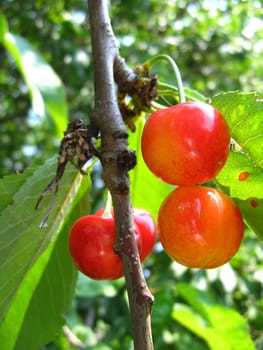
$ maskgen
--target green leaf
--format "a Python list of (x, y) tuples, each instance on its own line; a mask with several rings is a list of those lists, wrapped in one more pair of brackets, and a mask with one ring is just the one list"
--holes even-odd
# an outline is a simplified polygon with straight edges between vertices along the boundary
[(17, 65), (27, 84), (31, 93), (32, 102), (34, 110), (42, 117), (51, 118), (56, 128), (58, 137), (62, 136), (67, 124), (68, 118), (68, 111), (64, 88), (64, 87), (60, 79), (51, 67), (41, 56), (27, 40), (18, 35), (6, 32), (3, 39), (3, 44), (16, 61)]
[(79, 273), (76, 288), (76, 297), (90, 298), (98, 296), (110, 297), (114, 297), (117, 293), (121, 286), (122, 288), (124, 284), (124, 278), (118, 279), (119, 280), (107, 281), (99, 281), (89, 278), (81, 273)]
[(0, 191), (1, 195), (0, 200), (0, 212), (8, 205), (12, 203), (12, 199), (14, 195), (19, 189), (27, 179), (32, 174), (34, 170), (33, 168), (29, 168), (22, 174), (14, 174), (7, 176), (4, 177), (0, 182)]
[(111, 350), (113, 349), (108, 346), (109, 345), (103, 344), (99, 344), (95, 346), (89, 347), (89, 350)]
[(68, 250), (67, 232), (69, 231), (69, 226), (65, 225), (59, 235), (58, 239), (51, 243), (44, 253), (40, 257), (32, 268), (26, 275), (22, 284), (14, 298), (6, 316), (0, 328), (1, 345), (5, 350), (38, 349), (52, 340), (64, 323), (63, 315), (69, 306), (73, 296), (77, 273), (69, 255)]
[(249, 333), (248, 325), (246, 321), (239, 313), (232, 309), (218, 304), (211, 298), (211, 294), (197, 290), (187, 284), (179, 283), (176, 287), (178, 294), (190, 305), (176, 304), (172, 314), (172, 318), (206, 341), (212, 350), (255, 350), (255, 347)]
[(8, 30), (8, 24), (6, 19), (2, 12), (0, 12), (0, 40), (3, 41), (5, 35)]
[[(254, 231), (260, 239), (263, 239), (263, 216), (261, 215), (263, 206), (263, 136), (262, 132), (263, 128), (263, 102), (253, 93), (245, 93), (231, 92), (218, 94), (212, 100), (212, 104), (223, 114), (227, 121), (231, 131), (231, 135), (238, 146), (235, 146), (228, 159), (227, 163), (217, 177), (216, 182), (226, 193), (234, 199), (239, 206), (246, 222)], [(245, 178), (242, 178), (242, 173), (246, 173)]]
[[(263, 174), (261, 169), (253, 164), (246, 154), (231, 152), (228, 160), (222, 171), (219, 174), (216, 179), (217, 184), (223, 189), (225, 193), (232, 197), (238, 205), (247, 224), (258, 236), (263, 241), (263, 219), (262, 215), (263, 201)], [(240, 176), (245, 172), (248, 173), (248, 177), (244, 180), (240, 180)]]
[(141, 117), (136, 124), (136, 132), (129, 135), (129, 147), (136, 151), (137, 157), (137, 166), (130, 172), (131, 188), (131, 198), (133, 206), (137, 208), (142, 208), (148, 210), (152, 215), (156, 217), (158, 211), (161, 204), (164, 199), (172, 189), (173, 187), (167, 184), (159, 179), (154, 175), (151, 172), (146, 165), (143, 159), (141, 151), (141, 136), (145, 122)]
[(194, 101), (201, 101), (206, 102), (207, 98), (198, 91), (193, 89), (187, 88), (185, 86), (184, 90), (185, 94), (187, 100)]
[(263, 101), (257, 94), (253, 93), (230, 92), (219, 94), (213, 97), (211, 104), (215, 107), (223, 114), (227, 121), (231, 131), (231, 135), (236, 142), (241, 146), (243, 151), (248, 155), (255, 166), (262, 169), (263, 165)]
[(38, 197), (42, 191), (54, 176), (56, 167), (56, 156), (29, 176), (26, 182), (22, 182), (19, 189), (15, 185), (16, 191), (12, 198), (12, 203), (3, 209), (0, 218), (1, 231), (0, 232), (0, 280), (3, 281), (0, 285), (0, 323), (6, 314), (10, 305), (13, 301), (25, 278), (33, 265), (51, 242), (55, 239), (60, 232), (65, 219), (69, 211), (75, 204), (83, 194), (89, 184), (88, 177), (83, 178), (76, 170), (73, 166), (69, 166), (64, 175), (59, 188), (59, 194), (49, 219), (49, 226), (41, 229), (39, 225), (49, 206), (52, 196), (51, 195), (44, 199), (40, 206), (40, 210), (36, 211), (34, 207)]

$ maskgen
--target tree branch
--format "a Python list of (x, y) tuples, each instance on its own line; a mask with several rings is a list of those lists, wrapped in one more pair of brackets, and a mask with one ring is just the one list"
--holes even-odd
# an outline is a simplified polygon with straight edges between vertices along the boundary
[(133, 222), (133, 213), (130, 201), (129, 180), (128, 171), (134, 164), (134, 152), (127, 150), (128, 134), (119, 110), (115, 89), (114, 72), (114, 63), (119, 54), (119, 49), (112, 29), (108, 12), (106, 0), (88, 0), (88, 4), (94, 65), (95, 108), (92, 123), (101, 131), (101, 146), (102, 162), (104, 173), (104, 179), (107, 186), (111, 193), (113, 202), (116, 227), (116, 250), (120, 255), (124, 268), (126, 283), (129, 299), (134, 345), (135, 349), (146, 350), (153, 350), (150, 319), (151, 307), (153, 301), (153, 297), (150, 292), (145, 281), (135, 240)]

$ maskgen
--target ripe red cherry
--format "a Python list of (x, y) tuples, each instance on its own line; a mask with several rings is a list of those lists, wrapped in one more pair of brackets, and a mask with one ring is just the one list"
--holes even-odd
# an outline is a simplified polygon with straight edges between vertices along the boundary
[(134, 212), (134, 222), (138, 227), (139, 229), (142, 242), (142, 246), (140, 254), (140, 258), (142, 262), (143, 261), (152, 253), (156, 240), (156, 227), (155, 222), (153, 218), (150, 214), (150, 213), (145, 210), (141, 209), (136, 209), (135, 207)]
[(167, 254), (177, 262), (189, 267), (196, 268), (214, 268), (224, 264), (230, 260), (237, 251), (241, 243), (244, 232), (244, 226), (242, 216), (240, 211), (232, 199), (215, 189), (196, 186), (187, 186), (183, 187), (179, 187), (169, 194), (163, 203), (159, 211), (158, 218), (158, 229), (160, 240)]
[[(101, 280), (103, 279), (108, 280), (118, 279), (124, 275), (123, 269), (120, 257), (114, 252), (115, 230), (115, 225), (113, 217), (104, 217), (97, 215), (88, 215), (80, 218), (75, 222), (71, 229), (69, 239), (69, 250), (74, 262), (80, 271), (91, 278)], [(141, 248), (141, 239), (138, 227), (135, 226), (135, 237), (139, 252)]]
[(147, 119), (142, 136), (142, 152), (145, 162), (151, 171), (159, 178), (168, 183), (178, 185), (185, 185), (200, 184), (209, 181), (217, 175), (224, 165), (227, 159), (230, 148), (230, 134), (228, 126), (223, 116), (215, 109), (212, 106), (202, 102), (185, 102), (166, 109), (156, 111)]
[[(139, 252), (141, 261), (143, 261), (152, 253), (156, 240), (156, 227), (155, 222), (153, 218), (149, 212), (143, 209), (134, 208), (134, 222), (136, 226), (137, 226), (139, 230), (139, 234), (141, 238), (141, 251)], [(104, 212), (104, 208), (100, 208), (95, 214), (96, 215), (102, 216)], [(113, 216), (113, 209), (111, 212)]]

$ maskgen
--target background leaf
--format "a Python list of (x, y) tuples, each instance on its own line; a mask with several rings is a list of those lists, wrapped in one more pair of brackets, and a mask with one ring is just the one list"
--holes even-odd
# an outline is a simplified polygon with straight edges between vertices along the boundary
[(209, 345), (212, 350), (236, 350), (240, 349), (245, 350), (254, 350), (255, 347), (250, 337), (248, 326), (246, 320), (238, 313), (234, 310), (216, 303), (208, 293), (195, 289), (188, 284), (178, 283), (176, 289), (179, 295), (189, 303), (189, 305), (176, 304), (172, 316), (176, 320), (193, 332), (205, 340)]
[(1, 42), (3, 40), (5, 35), (8, 30), (8, 24), (5, 17), (1, 11), (0, 14), (0, 38)]
[[(121, 48), (121, 53), (131, 68), (159, 53), (171, 55), (179, 65), (184, 84), (206, 96), (212, 96), (221, 91), (236, 90), (261, 91), (263, 66), (262, 53), (263, 30), (262, 25), (262, 9), (255, 0), (253, 7), (250, 1), (225, 2), (207, 1), (205, 6), (200, 6), (200, 1), (175, 0), (157, 1), (121, 1), (111, 0), (111, 20)], [(161, 350), (209, 350), (207, 342), (170, 317), (176, 303), (184, 304), (202, 325), (205, 321), (194, 307), (177, 293), (174, 286), (182, 281), (195, 288), (205, 290), (226, 305), (238, 311), (248, 319), (252, 339), (259, 349), (263, 348), (262, 334), (263, 314), (262, 290), (263, 247), (251, 230), (247, 230), (238, 254), (230, 262), (234, 275), (228, 274), (220, 269), (204, 271), (183, 268), (169, 259), (157, 243), (155, 251), (145, 263), (144, 268), (148, 284), (155, 296), (152, 318), (155, 349)], [(93, 64), (89, 34), (87, 30), (87, 1), (48, 0), (44, 1), (1, 0), (1, 9), (5, 14), (11, 32), (19, 34), (25, 38), (40, 52), (63, 80), (66, 90), (71, 120), (80, 118), (87, 121), (92, 112), (94, 104), (93, 74)], [(0, 97), (0, 176), (21, 171), (27, 168), (41, 164), (57, 151), (57, 138), (47, 124), (37, 117), (36, 124), (31, 124), (32, 110), (27, 88), (12, 55), (3, 48), (0, 52), (0, 85), (3, 92)], [(80, 294), (75, 297), (67, 317), (67, 325), (85, 344), (87, 349), (130, 350), (132, 346), (127, 299), (123, 291), (112, 298), (112, 290), (106, 286), (104, 294), (99, 282), (93, 284), (86, 280)], [(74, 348), (61, 330), (53, 343), (40, 349), (67, 350)], [(9, 190), (9, 177), (2, 183), (0, 200), (4, 207), (12, 203), (14, 193)], [(167, 65), (158, 66), (159, 77), (167, 83), (174, 83), (174, 77)], [(103, 183), (99, 193), (94, 187), (90, 194), (93, 212), (102, 201), (101, 195)], [(151, 207), (154, 203), (147, 202), (156, 188), (150, 186), (148, 195), (144, 192), (143, 202)], [(248, 201), (238, 187), (231, 186), (225, 189), (242, 196), (241, 201)], [(252, 172), (246, 181), (239, 182), (239, 186), (251, 186)], [(3, 281), (11, 279), (8, 270), (6, 275), (1, 274), (0, 287)], [(18, 175), (18, 191), (26, 180)], [(7, 331), (11, 337), (16, 324), (15, 320)], [(81, 337), (80, 327), (87, 330), (87, 337)], [(33, 327), (27, 331), (29, 340), (35, 331)], [(33, 146), (33, 156), (23, 150)], [(99, 181), (100, 171), (94, 177)], [(263, 212), (260, 205), (255, 211)], [(12, 217), (16, 217), (15, 205)], [(45, 333), (46, 322), (41, 329)], [(43, 337), (39, 332), (34, 337)], [(86, 289), (90, 296), (85, 298)], [(201, 99), (191, 94), (191, 98)], [(123, 307), (123, 298), (127, 301)], [(248, 213), (252, 214), (248, 205)], [(93, 344), (94, 336), (97, 342)]]
[[(61, 80), (51, 67), (34, 48), (26, 39), (16, 34), (5, 32), (3, 39), (3, 43), (5, 47), (14, 58), (20, 71), (24, 78), (30, 90), (32, 99), (33, 108), (37, 114), (43, 117), (51, 118), (52, 121), (56, 128), (58, 137), (62, 136), (68, 120), (68, 111), (64, 87)], [(1, 23), (4, 23), (3, 18)]]
[(16, 192), (12, 199), (12, 203), (3, 210), (0, 219), (0, 224), (2, 228), (0, 232), (0, 239), (1, 243), (0, 248), (0, 308), (1, 322), (4, 317), (17, 292), (23, 283), (25, 277), (33, 265), (49, 244), (60, 232), (66, 216), (69, 215), (71, 209), (87, 189), (88, 177), (83, 178), (73, 166), (69, 166), (60, 184), (59, 194), (55, 206), (49, 219), (49, 226), (40, 229), (39, 224), (45, 214), (50, 202), (52, 195), (44, 199), (40, 210), (36, 211), (34, 208), (36, 201), (42, 191), (53, 177), (55, 173), (56, 165), (56, 156), (29, 176), (26, 182), (21, 184), (19, 190), (16, 185)]
[(76, 294), (78, 297), (89, 298), (95, 297), (97, 296), (112, 297), (116, 295), (120, 287), (125, 288), (125, 283), (124, 278), (119, 279), (115, 280), (108, 280), (110, 281), (104, 280), (98, 281), (90, 278), (79, 272), (76, 288)]

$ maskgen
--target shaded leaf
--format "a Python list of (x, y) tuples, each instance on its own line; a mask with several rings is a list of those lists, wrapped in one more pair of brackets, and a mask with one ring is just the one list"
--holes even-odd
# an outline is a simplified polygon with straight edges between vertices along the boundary
[(76, 289), (76, 296), (78, 297), (82, 297), (89, 298), (97, 296), (112, 297), (116, 296), (120, 287), (123, 287), (124, 283), (124, 278), (108, 281), (103, 280), (101, 281), (94, 280), (84, 275), (80, 272), (78, 276), (77, 284)]
[(247, 322), (239, 313), (232, 309), (218, 304), (215, 302), (209, 293), (197, 290), (187, 284), (179, 283), (176, 287), (177, 291), (181, 297), (185, 299), (189, 305), (183, 305), (178, 303), (175, 307), (172, 316), (174, 319), (207, 342), (212, 350), (236, 350), (240, 349), (245, 350), (255, 350), (255, 347), (250, 336)]
[(205, 96), (200, 93), (199, 91), (185, 87), (184, 89), (185, 95), (187, 100), (194, 101), (201, 101), (206, 102), (206, 100), (207, 100)]

